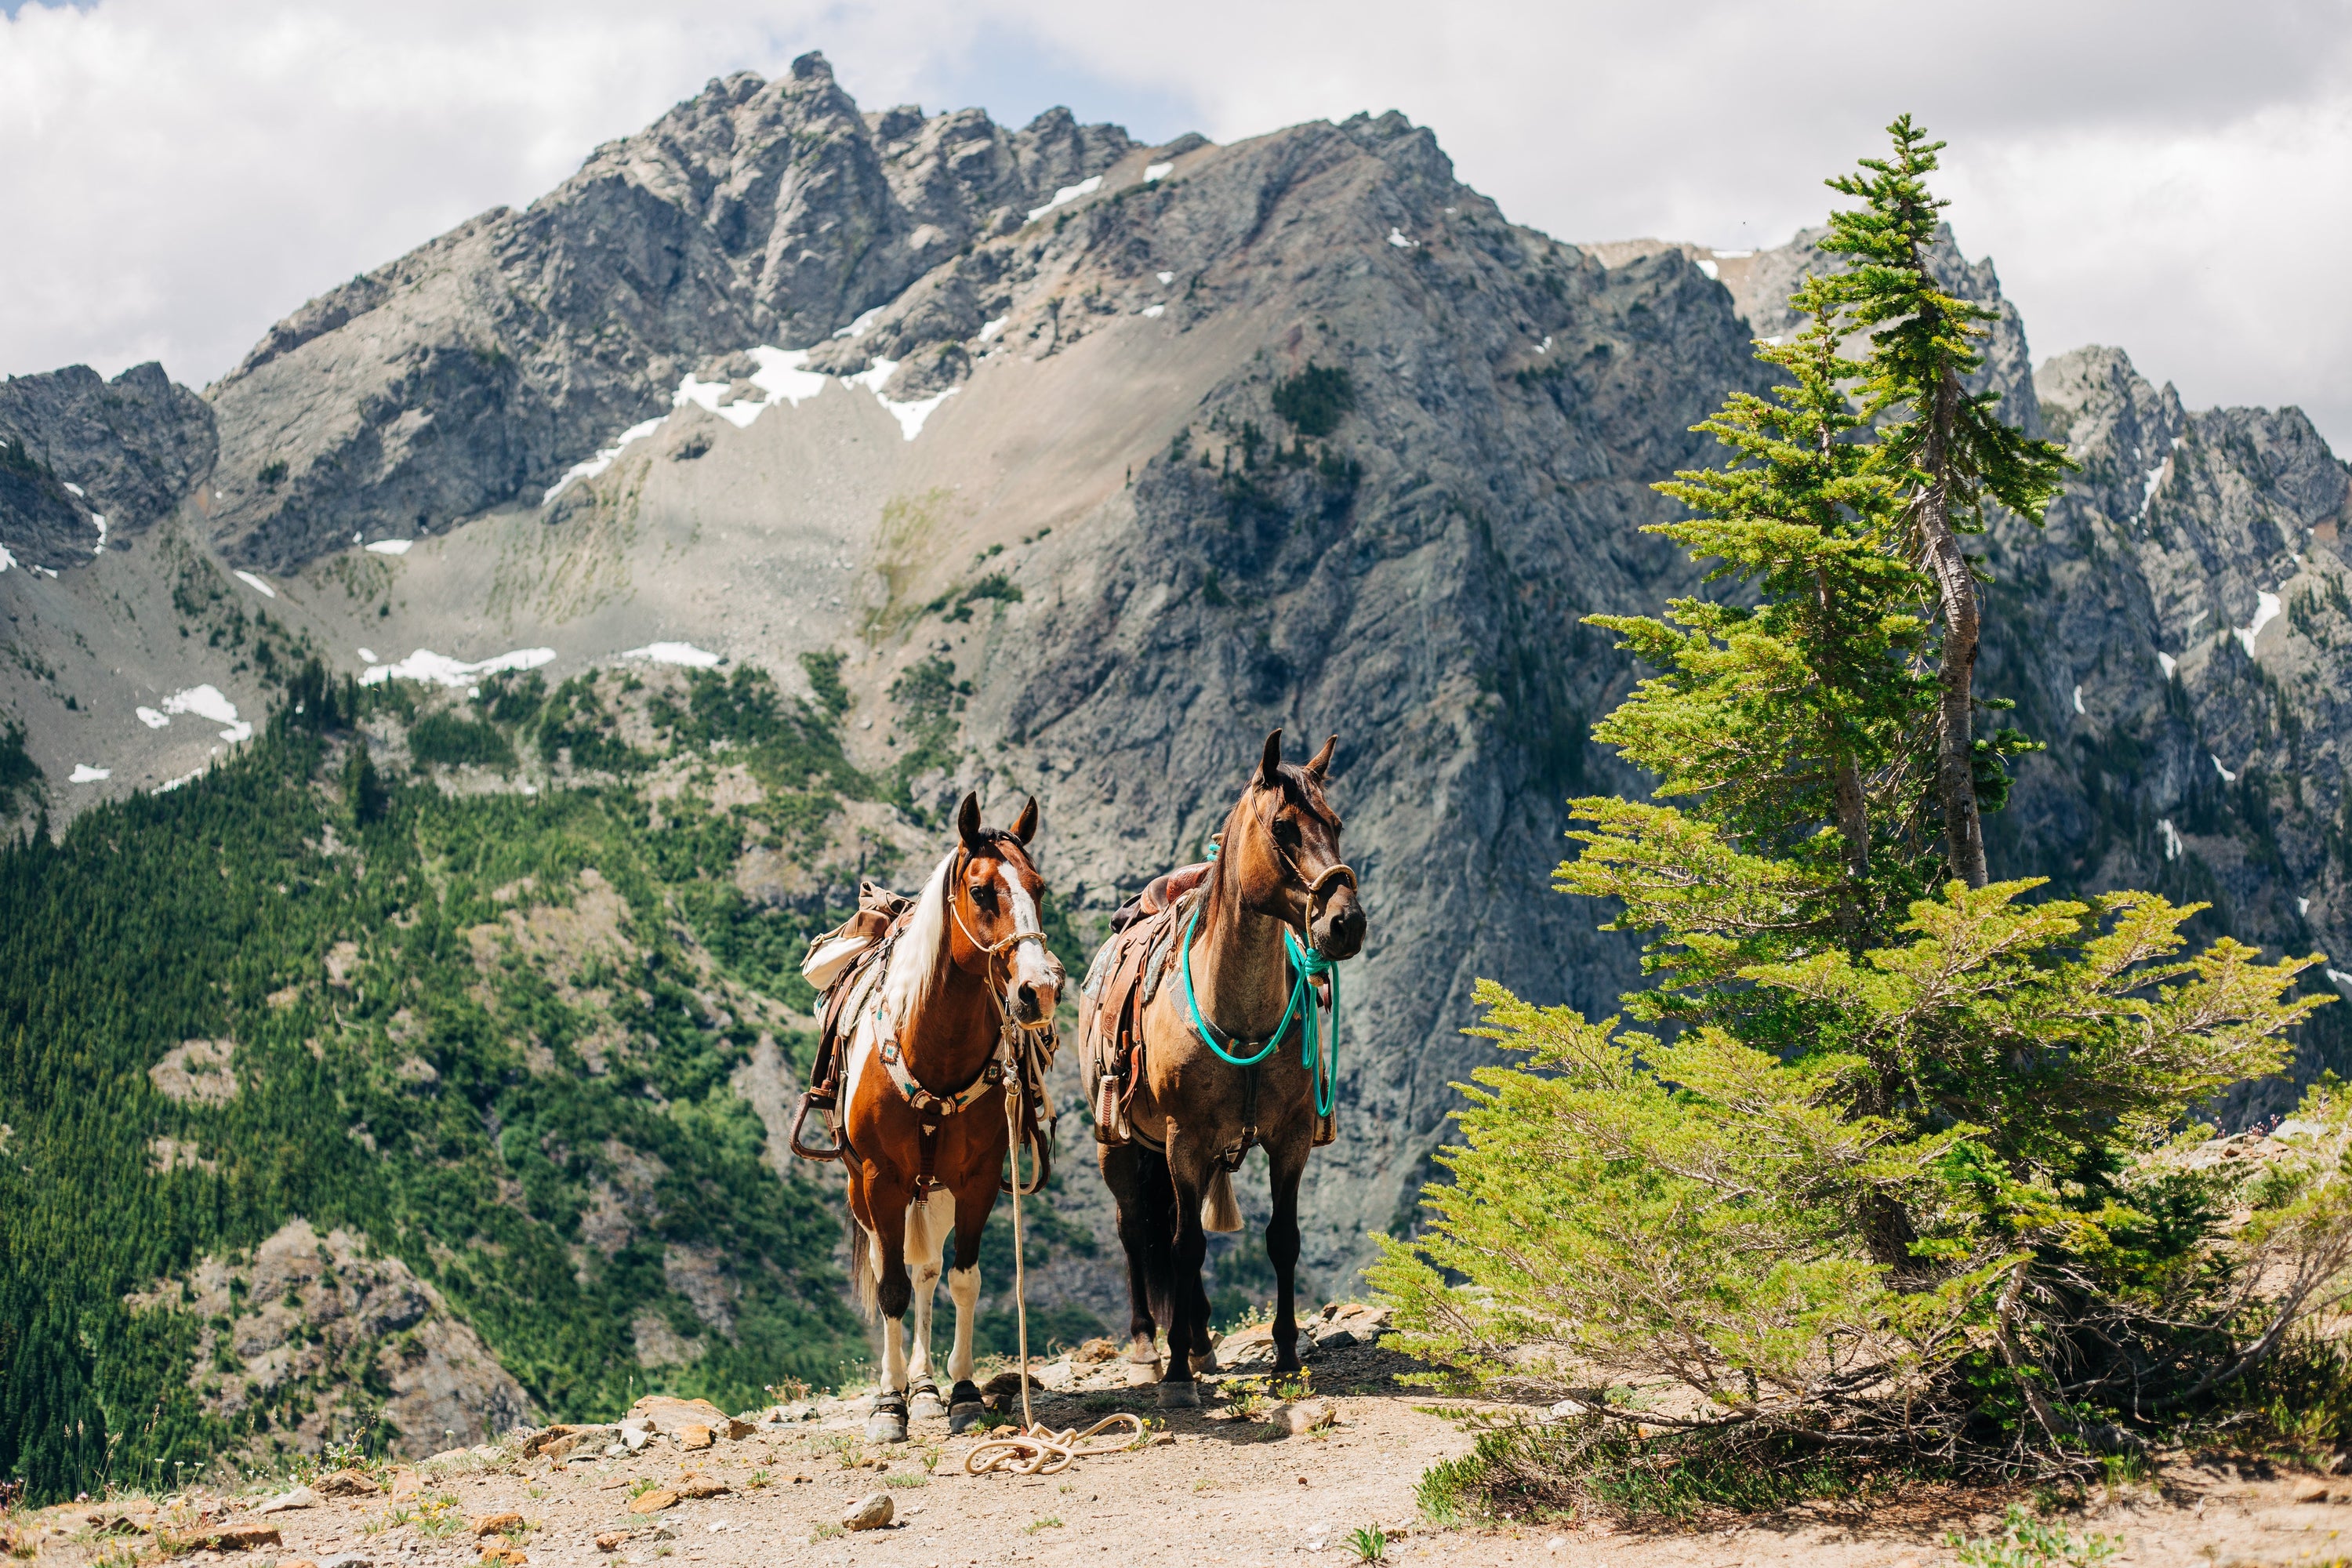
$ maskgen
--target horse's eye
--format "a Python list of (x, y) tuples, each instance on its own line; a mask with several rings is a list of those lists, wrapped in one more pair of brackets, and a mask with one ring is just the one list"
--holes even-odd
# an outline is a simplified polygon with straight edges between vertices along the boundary
[(1275, 836), (1279, 843), (1287, 847), (1296, 847), (1301, 841), (1302, 835), (1297, 823), (1289, 818), (1276, 818), (1274, 828)]

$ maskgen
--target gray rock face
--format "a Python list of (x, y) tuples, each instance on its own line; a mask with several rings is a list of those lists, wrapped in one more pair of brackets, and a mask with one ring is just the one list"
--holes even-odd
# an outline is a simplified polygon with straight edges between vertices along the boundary
[(214, 464), (215, 439), (211, 408), (189, 390), (170, 382), (158, 363), (131, 367), (109, 383), (85, 365), (0, 381), (0, 541), (20, 563), (59, 571), (86, 562), (110, 543), (120, 546), (169, 515)]
[[(2050, 426), (2082, 465), (2040, 532), (2008, 521), (1990, 539), (1996, 634), (1988, 638), (1987, 689), (2017, 700), (2021, 725), (2051, 747), (2021, 767), (2011, 809), (1989, 824), (1997, 875), (2045, 874), (2071, 890), (2141, 887), (2214, 905), (2198, 925), (2206, 939), (2226, 932), (2278, 952), (2352, 952), (2352, 901), (2346, 898), (2344, 748), (2352, 738), (2352, 600), (2340, 531), (2352, 521), (2352, 479), (2297, 409), (2185, 412), (2172, 388), (2151, 386), (2119, 350), (2089, 347), (2045, 363), (2032, 384)], [(2347, 1031), (2326, 1008), (2303, 1030), (2298, 1078), (2347, 1060)], [(2236, 1089), (2217, 1110), (2231, 1123), (2291, 1104), (2294, 1089), (2277, 1080)], [(2325, 970), (2309, 976), (2314, 990), (2335, 988)]]
[[(1004, 738), (1045, 799), (1058, 874), (1082, 879), (1081, 906), (1102, 914), (1145, 876), (1199, 853), (1236, 797), (1270, 728), (1304, 751), (1341, 732), (1333, 793), (1370, 910), (1371, 942), (1345, 975), (1344, 1135), (1312, 1163), (1306, 1225), (1309, 1272), (1336, 1285), (1362, 1258), (1364, 1234), (1406, 1218), (1460, 1079), (1488, 1052), (1460, 1036), (1478, 977), (1605, 1014), (1635, 974), (1630, 947), (1594, 930), (1601, 914), (1546, 891), (1570, 794), (1642, 786), (1585, 738), (1632, 673), (1580, 616), (1651, 605), (1693, 581), (1677, 552), (1636, 528), (1670, 514), (1648, 482), (1711, 451), (1688, 427), (1757, 372), (1728, 296), (1679, 254), (1650, 255), (1613, 268), (1504, 219), (1492, 203), (1459, 184), (1430, 133), (1394, 115), (1292, 129), (1230, 150), (1175, 192), (1088, 208), (1070, 227), (1105, 296), (1119, 274), (1151, 265), (1195, 279), (1177, 309), (1202, 331), (1216, 318), (1251, 321), (1264, 347), (1198, 401), (1185, 440), (1139, 468), (1123, 501), (1133, 520), (1032, 569), (1023, 582), (1055, 581), (1057, 606), (992, 639), (978, 662), (967, 735)], [(1311, 365), (1347, 375), (1353, 407), (1318, 441), (1276, 410), (1276, 389)]]
[[(464, 1441), (494, 1439), (531, 1414), (522, 1389), (435, 1289), (397, 1259), (371, 1255), (364, 1242), (337, 1229), (321, 1236), (298, 1217), (255, 1247), (249, 1261), (202, 1258), (183, 1280), (165, 1280), (125, 1303), (139, 1310), (188, 1312), (205, 1322), (191, 1376), (209, 1411), (231, 1416), (289, 1384), (323, 1390), (307, 1401), (277, 1400), (276, 1437), (292, 1450), (314, 1455), (349, 1423), (357, 1405), (377, 1398), (398, 1452), (415, 1458), (445, 1447), (450, 1433)], [(357, 1387), (362, 1370), (373, 1372), (380, 1393), (372, 1396)]]
[(863, 115), (814, 53), (772, 83), (748, 72), (715, 80), (640, 134), (598, 148), (577, 174), (520, 213), (499, 208), (309, 304), (278, 326), (211, 394), (221, 417), (218, 537), (233, 559), (283, 573), (353, 538), (412, 538), (542, 489), (621, 430), (667, 412), (679, 377), (708, 361), (765, 342), (793, 349), (823, 342), (982, 235), (1018, 228), (1024, 212), (1127, 155), (1133, 144), (1117, 126), (1080, 126), (1062, 109), (1011, 133), (975, 110), (925, 118), (910, 109)]

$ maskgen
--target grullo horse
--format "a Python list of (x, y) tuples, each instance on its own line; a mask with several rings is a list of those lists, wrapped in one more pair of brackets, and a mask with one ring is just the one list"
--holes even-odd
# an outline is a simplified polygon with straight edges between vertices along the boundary
[(1283, 763), (1277, 730), (1224, 826), (1218, 856), (1202, 885), (1173, 906), (1169, 917), (1181, 922), (1165, 963), (1169, 971), (1138, 1014), (1139, 1055), (1126, 1115), (1135, 1141), (1099, 1149), (1100, 1167), (1118, 1205), (1119, 1235), (1130, 1262), (1132, 1361), (1153, 1362), (1154, 1309), (1163, 1318), (1170, 1351), (1158, 1400), (1164, 1408), (1198, 1405), (1193, 1371), (1214, 1368), (1201, 1270), (1206, 1248), (1201, 1202), (1220, 1173), (1230, 1174), (1254, 1142), (1267, 1150), (1273, 1208), (1264, 1238), (1279, 1283), (1274, 1331), (1277, 1374), (1298, 1368), (1294, 1294), (1299, 1186), (1320, 1116), (1328, 1114), (1334, 1085), (1330, 1038), (1317, 1039), (1312, 1002), (1316, 973), (1361, 950), (1368, 925), (1352, 873), (1339, 855), (1340, 820), (1324, 793), (1336, 735), (1303, 767)]
[[(954, 1229), (955, 1261), (946, 1279), (957, 1312), (948, 1408), (951, 1431), (961, 1431), (982, 1414), (982, 1394), (971, 1380), (981, 1237), (999, 1192), (1010, 1146), (1004, 1093), (1008, 1079), (1023, 1084), (1023, 1141), (1030, 1145), (1032, 1176), (1042, 1182), (1045, 1142), (1037, 1121), (1051, 1032), (1065, 973), (1045, 942), (1040, 917), (1044, 882), (1027, 851), (1040, 816), (1032, 797), (1009, 831), (982, 829), (977, 796), (966, 796), (958, 816), (959, 842), (939, 864), (893, 940), (876, 999), (846, 1035), (842, 1144), (849, 1195), (852, 1284), (861, 1310), (884, 1322), (884, 1375), (866, 1433), (870, 1441), (905, 1441), (912, 1386), (918, 1415), (939, 1414), (930, 1361), (930, 1314), (948, 1230)], [(913, 1359), (908, 1359), (901, 1319), (913, 1304)]]

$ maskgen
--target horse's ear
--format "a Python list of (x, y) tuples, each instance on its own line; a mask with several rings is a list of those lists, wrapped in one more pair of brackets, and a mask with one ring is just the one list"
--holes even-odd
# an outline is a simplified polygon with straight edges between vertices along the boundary
[(1278, 787), (1280, 783), (1281, 744), (1282, 731), (1278, 728), (1270, 733), (1265, 742), (1259, 767), (1258, 782), (1266, 788)]
[(964, 799), (958, 813), (958, 830), (963, 847), (972, 855), (984, 856), (990, 854), (990, 847), (981, 832), (982, 824), (981, 808), (975, 793), (970, 793)]
[(1324, 779), (1333, 757), (1339, 737), (1335, 734), (1328, 738), (1322, 747), (1306, 765), (1306, 772), (1319, 783)]
[(1012, 826), (1011, 831), (1015, 839), (1024, 846), (1030, 843), (1038, 826), (1040, 812), (1037, 801), (1033, 795), (1028, 798), (1024, 807)]

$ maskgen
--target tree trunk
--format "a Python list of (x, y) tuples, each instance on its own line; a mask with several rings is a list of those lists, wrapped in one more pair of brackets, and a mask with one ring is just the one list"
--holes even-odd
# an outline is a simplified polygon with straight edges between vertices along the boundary
[(1941, 660), (1937, 787), (1943, 809), (1948, 859), (1953, 875), (1973, 888), (1984, 887), (1988, 875), (1974, 782), (1972, 719), (1973, 671), (1979, 639), (1979, 618), (1971, 570), (1950, 519), (1950, 436), (1957, 423), (1957, 405), (1964, 392), (1948, 370), (1937, 384), (1921, 459), (1930, 481), (1919, 502), (1918, 518), (1923, 549), (1938, 588), (1944, 622)]

